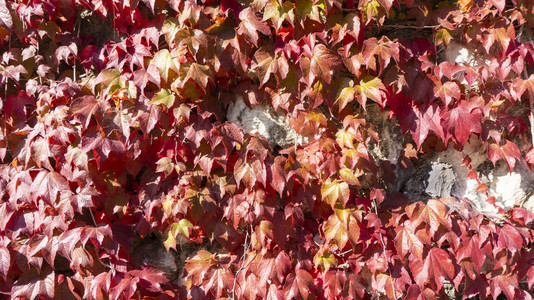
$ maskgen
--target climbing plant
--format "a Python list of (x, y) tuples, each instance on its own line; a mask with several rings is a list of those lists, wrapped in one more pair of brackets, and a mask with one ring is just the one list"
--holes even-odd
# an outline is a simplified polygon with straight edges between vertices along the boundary
[[(488, 157), (494, 164), (502, 158), (512, 171), (519, 160), (532, 165), (534, 153), (516, 146), (518, 139), (530, 145), (534, 78), (529, 72), (534, 50), (528, 36), (534, 21), (534, 4), (531, 0), (451, 1), (224, 0), (220, 1), (106, 0), (0, 0), (0, 106), (0, 295), (24, 299), (126, 299), (142, 297), (167, 298), (299, 299), (442, 298), (448, 296), (531, 299), (530, 291), (534, 283), (533, 212), (518, 207), (505, 211), (488, 198), (500, 211), (490, 216), (479, 213), (468, 199), (443, 198), (417, 202), (394, 190), (397, 169), (453, 146), (459, 151), (474, 136), (481, 140)], [(251, 107), (265, 105), (288, 118), (291, 126), (306, 142), (284, 148), (272, 147), (262, 135), (247, 133), (226, 119), (226, 111), (239, 95)], [(403, 149), (397, 161), (378, 160), (370, 151), (381, 140), (380, 131), (365, 117), (369, 106), (379, 106), (404, 132)], [(169, 253), (181, 252), (184, 266), (175, 279), (153, 265), (136, 263), (132, 258), (135, 243), (155, 232)], [(456, 42), (477, 54), (478, 64), (461, 64), (445, 59), (443, 52)], [(478, 192), (488, 193), (483, 183)], [(470, 168), (468, 154), (463, 163)], [(468, 176), (478, 179), (475, 170)]]

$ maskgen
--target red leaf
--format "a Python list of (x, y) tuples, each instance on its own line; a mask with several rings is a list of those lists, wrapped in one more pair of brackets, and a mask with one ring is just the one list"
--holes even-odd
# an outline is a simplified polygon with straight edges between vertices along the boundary
[(460, 98), (461, 92), (459, 87), (455, 82), (449, 81), (442, 85), (438, 81), (438, 84), (434, 89), (435, 96), (441, 98), (445, 104), (445, 106), (449, 106), (453, 98), (459, 100)]
[(263, 256), (259, 266), (259, 275), (261, 279), (261, 282), (267, 282), (267, 280), (272, 280), (276, 279), (278, 284), (282, 284), (284, 281), (291, 268), (291, 264), (289, 256), (283, 251), (280, 251), (276, 257), (274, 257), (274, 254), (270, 252), (267, 253)]
[(6, 115), (11, 115), (12, 113), (16, 113), (21, 116), (26, 116), (26, 105), (33, 105), (37, 101), (31, 97), (23, 90), (19, 90), (17, 94), (13, 94), (7, 97), (5, 101), (4, 107)]
[(314, 287), (313, 278), (308, 271), (302, 270), (298, 270), (295, 276), (292, 274), (289, 276), (287, 281), (291, 283), (286, 287), (285, 295), (287, 299), (295, 298), (300, 299), (308, 299), (309, 294), (313, 295)]
[(140, 69), (134, 72), (134, 80), (135, 84), (139, 87), (142, 93), (144, 93), (144, 90), (146, 86), (149, 81), (153, 83), (158, 87), (160, 87), (161, 78), (159, 72), (157, 68), (154, 64), (149, 64), (148, 68), (146, 70), (144, 69)]
[(414, 228), (417, 228), (421, 223), (425, 223), (429, 231), (429, 236), (433, 236), (437, 232), (440, 225), (450, 231), (452, 224), (450, 217), (448, 213), (448, 208), (439, 200), (431, 199), (424, 205), (418, 210), (413, 213), (411, 219), (414, 224)]
[(129, 273), (125, 273), (124, 276), (116, 286), (112, 287), (111, 292), (111, 299), (115, 299), (116, 300), (120, 298), (129, 299), (131, 299), (133, 295), (137, 289), (137, 283), (141, 280), (137, 277), (132, 277)]
[(13, 29), (13, 22), (12, 17), (8, 8), (7, 7), (5, 0), (0, 0), (0, 26), (1, 26), (10, 31)]
[(324, 274), (324, 282), (323, 284), (325, 288), (325, 296), (329, 299), (336, 299), (341, 296), (341, 294), (344, 289), (345, 283), (346, 285), (347, 278), (344, 272), (340, 271), (330, 270)]
[(54, 207), (58, 198), (58, 197), (61, 192), (70, 191), (70, 187), (68, 181), (60, 174), (54, 171), (50, 172), (43, 170), (36, 176), (30, 190), (32, 195), (37, 203), (37, 198), (41, 198), (44, 201)]
[(509, 167), (511, 173), (515, 166), (516, 160), (519, 160), (521, 158), (521, 154), (519, 148), (513, 143), (506, 139), (504, 145), (500, 146), (494, 143), (490, 144), (487, 151), (489, 159), (490, 159), (495, 167), (495, 162), (501, 158), (505, 160)]
[(11, 290), (11, 298), (15, 299), (19, 297), (23, 298), (27, 298), (31, 300), (35, 299), (40, 296), (44, 296), (49, 298), (53, 298), (55, 293), (54, 288), (55, 284), (55, 273), (50, 271), (46, 272), (43, 271), (41, 274), (37, 274), (33, 271), (30, 273), (24, 273), (14, 284)]
[(260, 32), (266, 35), (270, 35), (271, 33), (270, 27), (264, 22), (261, 22), (256, 16), (255, 12), (251, 7), (247, 7), (240, 12), (239, 15), (241, 22), (237, 30), (238, 34), (243, 34), (246, 38), (256, 46), (258, 46), (257, 42), (259, 37), (257, 32)]
[(466, 101), (460, 101), (457, 106), (448, 110), (442, 111), (442, 118), (447, 121), (443, 123), (448, 135), (453, 137), (459, 145), (464, 145), (472, 133), (482, 133), (481, 120), (481, 114), (478, 108), (470, 108)]
[(519, 231), (514, 227), (506, 223), (498, 232), (497, 246), (494, 250), (495, 253), (503, 249), (505, 249), (511, 253), (512, 255), (520, 251), (523, 245), (523, 238)]
[(432, 248), (428, 253), (426, 257), (423, 265), (420, 270), (412, 270), (414, 273), (415, 280), (419, 286), (424, 286), (429, 279), (437, 288), (437, 290), (441, 290), (444, 280), (449, 280), (447, 281), (452, 282), (456, 273), (455, 270), (455, 266), (449, 255), (445, 250), (438, 248)]
[(512, 274), (508, 275), (501, 275), (491, 278), (490, 283), (491, 293), (495, 300), (502, 292), (506, 295), (508, 299), (515, 299), (515, 292), (518, 287), (517, 276), (516, 274)]
[(336, 53), (332, 51), (322, 44), (318, 44), (313, 48), (313, 52), (310, 58), (310, 75), (309, 82), (312, 82), (313, 77), (317, 77), (323, 80), (327, 83), (331, 83), (332, 76), (334, 71), (341, 63), (340, 57)]
[(3, 257), (0, 261), (0, 275), (6, 280), (10, 268), (11, 262), (11, 258), (9, 250), (5, 247), (4, 246), (0, 246), (0, 257)]
[(277, 156), (271, 166), (270, 179), (269, 181), (271, 186), (278, 192), (280, 196), (282, 196), (286, 184), (286, 180), (285, 169), (284, 169), (287, 159), (281, 156)]
[(422, 262), (423, 258), (424, 245), (419, 238), (415, 233), (413, 224), (411, 223), (406, 224), (408, 225), (402, 226), (398, 229), (397, 234), (395, 238), (395, 246), (401, 257), (405, 257), (408, 255), (413, 255)]

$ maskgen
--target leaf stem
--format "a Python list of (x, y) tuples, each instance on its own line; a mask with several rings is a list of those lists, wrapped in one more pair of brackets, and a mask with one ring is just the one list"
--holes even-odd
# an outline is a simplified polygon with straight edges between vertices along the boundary
[[(388, 263), (388, 268), (387, 268), (391, 283), (394, 299), (398, 299), (396, 292), (392, 275), (389, 265), (390, 261), (390, 257), (388, 260), (388, 257), (386, 253), (386, 246), (384, 242), (383, 236), (381, 230), (381, 228), (379, 228), (380, 241), (382, 245), (384, 258), (385, 258)], [(375, 199), (374, 201), (373, 199), (373, 207), (377, 218), (378, 216), (378, 212), (377, 208), (378, 204)]]

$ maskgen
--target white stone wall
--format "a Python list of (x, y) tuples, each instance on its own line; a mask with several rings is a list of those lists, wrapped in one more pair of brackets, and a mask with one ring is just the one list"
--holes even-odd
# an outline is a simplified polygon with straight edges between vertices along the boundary
[(227, 116), (228, 121), (234, 123), (246, 133), (258, 133), (267, 139), (271, 147), (278, 146), (283, 148), (303, 143), (304, 141), (303, 137), (297, 134), (290, 126), (287, 118), (283, 115), (275, 113), (271, 107), (264, 105), (255, 106), (251, 110), (245, 103), (242, 97), (238, 96), (235, 102), (228, 107)]

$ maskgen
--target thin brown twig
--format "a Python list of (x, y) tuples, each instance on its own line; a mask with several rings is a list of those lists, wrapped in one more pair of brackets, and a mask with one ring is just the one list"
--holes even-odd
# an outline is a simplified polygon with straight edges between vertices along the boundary
[(422, 26), (412, 25), (405, 25), (389, 24), (385, 24), (379, 27), (383, 28), (387, 28), (402, 29), (434, 29), (439, 27), (441, 25), (426, 25)]
[(245, 267), (244, 263), (246, 258), (245, 258), (248, 251), (249, 246), (249, 242), (248, 240), (249, 236), (249, 232), (247, 229), (246, 233), (244, 245), (244, 252), (241, 257), (239, 261), (240, 262), (240, 266), (236, 273), (234, 278), (234, 282), (232, 290), (232, 300), (236, 299), (235, 298), (236, 287), (237, 283), (237, 279), (239, 274)]

